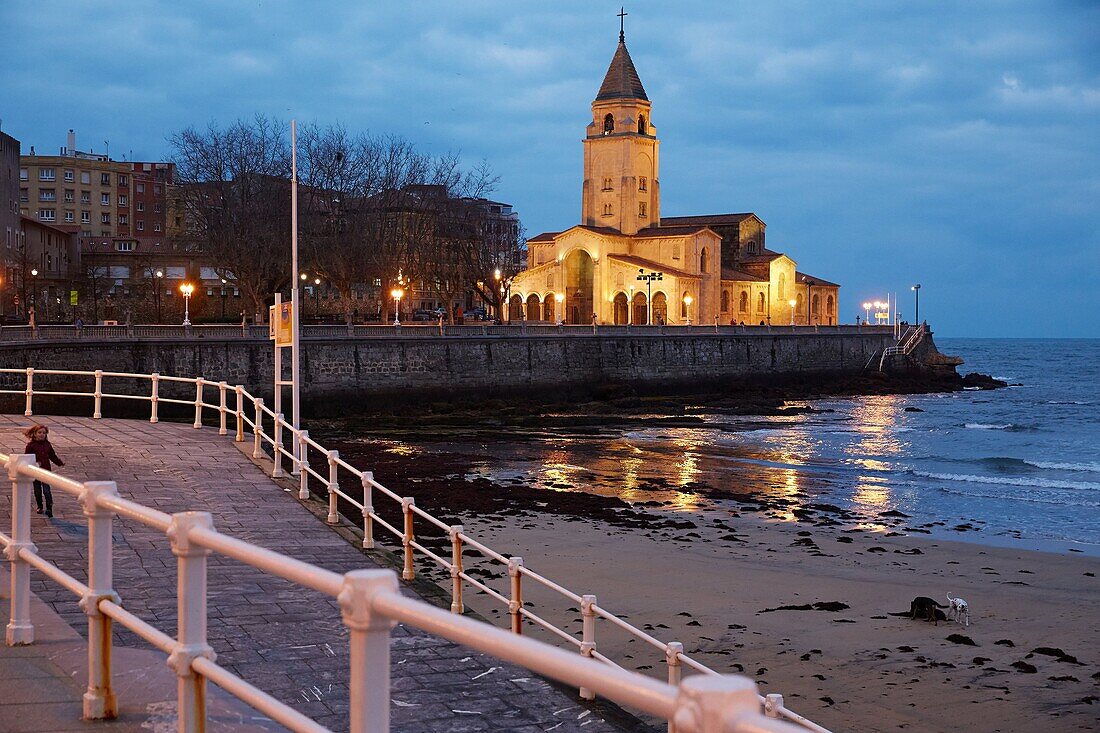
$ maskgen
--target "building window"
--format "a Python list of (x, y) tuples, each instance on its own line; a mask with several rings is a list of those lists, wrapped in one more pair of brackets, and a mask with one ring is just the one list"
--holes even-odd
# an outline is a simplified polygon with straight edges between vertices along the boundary
[(89, 211), (81, 211), (81, 223), (90, 223), (91, 220)]
[(116, 243), (116, 251), (123, 252), (129, 252), (134, 250), (134, 242), (130, 241), (120, 241)]
[(91, 196), (90, 191), (81, 191), (81, 204), (90, 204)]
[(750, 255), (755, 255), (757, 252), (757, 247), (755, 241), (749, 241), (747, 245), (747, 250)]
[(118, 206), (128, 206), (128, 195), (118, 195)]
[(725, 313), (729, 311), (730, 299), (730, 292), (727, 290), (723, 290), (721, 297), (721, 312)]
[(74, 223), (75, 219), (74, 211), (68, 210), (65, 213), (65, 221), (68, 223)]
[(42, 221), (47, 222), (51, 222), (55, 220), (55, 209), (39, 209), (38, 214), (38, 218)]
[(29, 199), (29, 190), (26, 188), (20, 188), (19, 201), (22, 203), (27, 203)]
[(609, 216), (613, 215), (612, 204), (604, 204), (603, 215), (605, 216)]
[(101, 216), (101, 224), (110, 224), (111, 220), (111, 215), (108, 213), (103, 213)]
[(140, 201), (136, 201), (136, 209), (138, 212), (142, 212), (145, 210), (144, 207), (144, 202)]
[(613, 191), (613, 178), (603, 178), (603, 189), (601, 190), (608, 191)]
[(66, 189), (64, 192), (64, 199), (66, 203), (73, 203), (75, 200), (75, 190)]
[(110, 175), (107, 173), (101, 173), (101, 185), (110, 185)]
[(647, 177), (639, 177), (639, 191), (643, 192), (647, 191)]
[(644, 202), (639, 202), (639, 216), (642, 218), (647, 218), (647, 204)]
[(128, 219), (127, 215), (121, 213), (118, 217), (118, 223), (121, 225), (125, 225), (128, 223)]
[(140, 182), (136, 184), (136, 189), (137, 193), (144, 193), (145, 191), (145, 184)]
[(162, 209), (161, 204), (157, 203), (154, 203), (154, 212), (157, 213), (161, 213)]
[(759, 313), (764, 313), (766, 307), (765, 296), (766, 295), (762, 292), (758, 294), (757, 311)]
[(678, 260), (681, 258), (681, 244), (678, 242), (673, 244), (672, 254), (672, 258)]
[(118, 186), (128, 186), (128, 177), (121, 173), (118, 177)]
[(144, 229), (144, 222), (140, 220), (136, 222), (136, 230), (140, 232), (145, 230)]
[(604, 118), (604, 127), (603, 134), (606, 135), (613, 133), (614, 129), (614, 119), (612, 113), (607, 113)]
[(81, 175), (80, 177), (81, 183), (86, 184), (90, 184), (91, 179), (91, 175), (89, 171), (81, 171)]
[(20, 168), (19, 173), (19, 181), (28, 181), (29, 179), (28, 169), (24, 168)]
[(161, 224), (159, 223), (154, 223), (154, 232), (161, 232)]
[(638, 126), (638, 134), (647, 134), (648, 130), (647, 121), (645, 115), (639, 115)]
[(111, 202), (110, 201), (110, 193), (101, 193), (101, 205), (105, 206), (109, 206)]
[(707, 248), (703, 248), (700, 257), (700, 273), (707, 273), (709, 269), (709, 260)]
[(826, 304), (826, 311), (829, 316), (834, 315), (834, 310), (835, 304), (833, 295), (827, 295)]
[(154, 185), (154, 194), (156, 195), (160, 195), (161, 191), (161, 186), (159, 185)]
[(55, 168), (41, 168), (39, 171), (39, 181), (55, 181)]
[(74, 171), (71, 169), (64, 169), (64, 180), (67, 182), (74, 182)]
[(40, 189), (39, 194), (39, 201), (43, 201), (50, 202), (56, 201), (56, 194), (55, 189)]
[(777, 295), (779, 300), (781, 301), (785, 300), (785, 286), (786, 282), (785, 277), (785, 273), (780, 273), (778, 279)]
[(740, 295), (739, 302), (739, 313), (747, 313), (748, 311), (749, 295), (747, 291), (742, 291)]

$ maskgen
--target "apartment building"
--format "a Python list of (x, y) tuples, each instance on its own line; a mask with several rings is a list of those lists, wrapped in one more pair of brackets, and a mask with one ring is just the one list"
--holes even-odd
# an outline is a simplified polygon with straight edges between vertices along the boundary
[(16, 282), (16, 268), (22, 240), (22, 232), (19, 197), (20, 141), (5, 133), (0, 132), (0, 318), (15, 313), (15, 290), (12, 284)]

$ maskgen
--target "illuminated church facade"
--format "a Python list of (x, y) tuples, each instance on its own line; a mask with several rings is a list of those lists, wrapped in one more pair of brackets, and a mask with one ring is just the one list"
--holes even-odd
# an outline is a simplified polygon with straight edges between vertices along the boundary
[(661, 217), (658, 141), (650, 104), (621, 34), (618, 46), (593, 105), (584, 140), (584, 170), (581, 223), (563, 231), (542, 233), (528, 240), (528, 266), (511, 280), (508, 319), (581, 324), (659, 324), (831, 325), (837, 322), (838, 284), (798, 271), (794, 258), (766, 247), (764, 222), (753, 213)]

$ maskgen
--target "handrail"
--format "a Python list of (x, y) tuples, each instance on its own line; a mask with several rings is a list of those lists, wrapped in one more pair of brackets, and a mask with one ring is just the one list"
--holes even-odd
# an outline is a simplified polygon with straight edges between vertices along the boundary
[[(508, 609), (513, 633), (522, 634), (524, 619), (546, 629), (554, 625), (522, 605), (523, 577), (585, 609), (585, 599), (590, 599), (590, 623), (585, 623), (581, 641), (575, 641), (583, 655), (607, 659), (596, 653), (596, 618), (601, 618), (648, 645), (661, 650), (670, 678), (679, 676), (679, 664), (709, 675), (720, 674), (687, 654), (677, 642), (664, 642), (595, 603), (595, 597), (578, 594), (526, 567), (521, 559), (500, 553), (464, 531), (458, 531), (419, 506), (411, 497), (404, 497), (377, 481), (372, 472), (358, 469), (293, 426), (260, 399), (235, 386), (199, 378), (117, 372), (0, 368), (0, 374), (25, 376), (25, 389), (0, 391), (25, 395), (25, 415), (32, 416), (34, 395), (58, 395), (35, 386), (34, 377), (40, 375), (82, 377), (94, 377), (97, 391), (95, 417), (99, 416), (101, 399), (110, 395), (101, 391), (102, 378), (143, 380), (153, 384), (149, 395), (132, 395), (130, 398), (151, 402), (150, 422), (158, 421), (157, 403), (193, 405), (195, 409), (194, 427), (200, 429), (205, 412), (210, 410), (221, 415), (228, 391), (241, 395), (240, 407), (226, 408), (223, 414), (241, 422), (234, 441), (244, 442), (244, 424), (250, 425), (253, 436), (255, 459), (268, 449), (273, 463), (272, 478), (285, 476), (284, 463), (288, 461), (299, 479), (299, 499), (309, 498), (312, 478), (329, 500), (329, 523), (338, 523), (337, 498), (342, 498), (362, 514), (364, 534), (363, 547), (371, 550), (375, 544), (374, 526), (379, 526), (400, 541), (403, 559), (402, 580), (415, 579), (417, 557), (428, 559), (451, 575), (452, 610), (460, 614), (464, 609), (462, 595), (464, 582)], [(461, 554), (464, 549), (476, 551), (483, 559), (507, 567), (511, 588), (509, 593), (500, 592), (470, 576), (462, 567)], [(452, 561), (428, 550), (416, 539), (415, 522), (417, 516), (452, 538)], [(375, 511), (373, 498), (376, 491), (400, 505), (404, 527), (391, 525)], [(328, 465), (328, 477), (310, 466), (309, 448), (324, 455)], [(362, 500), (341, 488), (340, 469), (354, 477), (354, 485), (362, 491)], [(125, 505), (126, 500), (118, 500), (115, 512), (143, 521), (134, 507)], [(165, 383), (180, 385), (185, 399), (165, 398)], [(218, 404), (205, 402), (205, 390), (219, 390)], [(171, 517), (158, 511), (157, 526), (167, 527)], [(286, 435), (301, 448), (299, 456), (281, 439)], [(218, 542), (229, 543), (223, 536)]]
[[(567, 652), (537, 640), (523, 638), (468, 617), (453, 614), (401, 593), (395, 572), (387, 570), (352, 570), (341, 575), (218, 532), (209, 512), (184, 511), (172, 514), (166, 527), (160, 520), (161, 512), (119, 497), (115, 481), (75, 482), (32, 465), (33, 455), (0, 455), (12, 484), (12, 536), (0, 533), (0, 541), (11, 564), (12, 590), (7, 637), (8, 645), (33, 644), (35, 631), (30, 612), (30, 568), (37, 569), (78, 596), (88, 619), (88, 686), (83, 698), (83, 719), (110, 719), (119, 715), (112, 670), (113, 622), (117, 622), (165, 654), (179, 681), (177, 692), (178, 731), (189, 733), (205, 730), (207, 720), (206, 687), (209, 681), (294, 732), (321, 733), (329, 730), (215, 662), (216, 655), (207, 638), (207, 559), (211, 552), (314, 589), (338, 601), (343, 622), (349, 628), (349, 712), (351, 733), (385, 733), (389, 731), (390, 685), (390, 632), (395, 623), (402, 623), (667, 720), (681, 733), (795, 733), (799, 730), (763, 709), (754, 683), (744, 676), (694, 677), (673, 685)], [(113, 573), (113, 518), (117, 507), (125, 505), (135, 521), (163, 531), (177, 559), (178, 636), (174, 638), (125, 609), (111, 581)], [(33, 480), (43, 480), (77, 498), (88, 521), (88, 585), (80, 583), (38, 554), (30, 533), (30, 499)]]

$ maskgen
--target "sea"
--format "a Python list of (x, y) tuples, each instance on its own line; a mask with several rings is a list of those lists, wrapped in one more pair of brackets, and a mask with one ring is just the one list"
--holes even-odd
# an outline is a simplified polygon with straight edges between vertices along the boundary
[(704, 423), (689, 428), (641, 427), (608, 434), (549, 434), (537, 439), (491, 441), (465, 447), (464, 454), (479, 456), (470, 472), (502, 484), (519, 481), (550, 490), (590, 491), (634, 501), (662, 501), (672, 512), (712, 511), (716, 502), (698, 490), (703, 485), (733, 492), (788, 499), (792, 504), (829, 503), (858, 515), (865, 529), (890, 529), (882, 519), (884, 512), (902, 512), (909, 527), (947, 539), (1057, 552), (1100, 553), (1100, 340), (936, 339), (941, 351), (964, 358), (960, 373), (980, 371), (1012, 385), (995, 391), (971, 390), (946, 394), (836, 398), (804, 402), (816, 411), (779, 417), (735, 417), (708, 413), (706, 404), (692, 406)]

